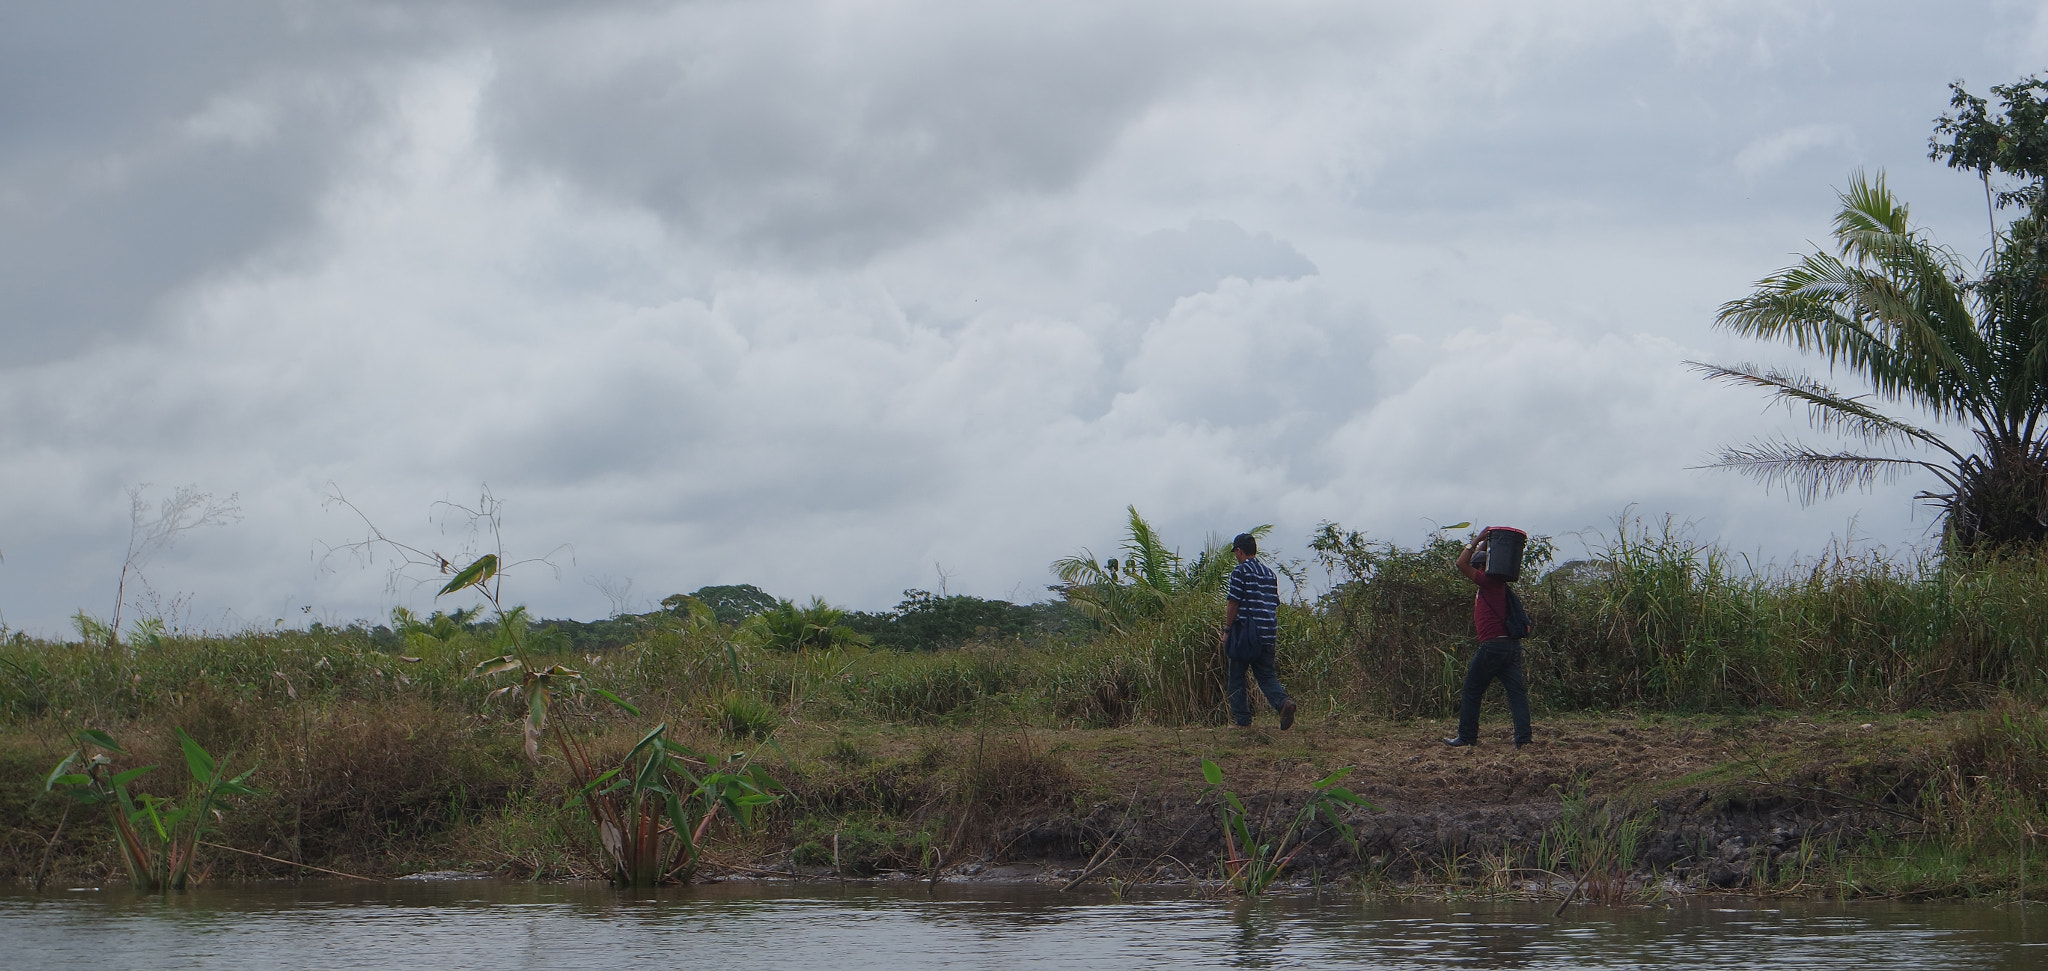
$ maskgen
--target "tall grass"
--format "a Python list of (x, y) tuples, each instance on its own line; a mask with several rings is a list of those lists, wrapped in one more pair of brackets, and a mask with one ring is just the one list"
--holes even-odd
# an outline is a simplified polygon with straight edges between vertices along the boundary
[[(1835, 552), (1793, 568), (1756, 569), (1668, 523), (1630, 521), (1583, 559), (1537, 574), (1520, 586), (1538, 628), (1526, 644), (1531, 692), (1540, 708), (1563, 709), (1746, 710), (1769, 707), (1872, 710), (1959, 709), (2000, 697), (2047, 700), (2048, 556), (1883, 556)], [(851, 646), (791, 652), (764, 647), (717, 623), (651, 628), (627, 648), (579, 655), (541, 643), (537, 656), (553, 653), (599, 686), (675, 722), (713, 722), (735, 692), (755, 695), (785, 715), (924, 724), (992, 714), (1044, 724), (1207, 723), (1222, 718), (1224, 665), (1216, 644), (1223, 602), (1214, 584), (1188, 584), (1151, 611), (1085, 638), (996, 638), (953, 650), (905, 653)], [(257, 713), (364, 703), (422, 702), (455, 711), (494, 712), (486, 684), (464, 677), (476, 662), (498, 653), (483, 633), (410, 631), (401, 642), (358, 628), (165, 638), (145, 648), (12, 637), (0, 644), (0, 724), (118, 725), (142, 717), (173, 719), (211, 748), (233, 748), (272, 723)], [(1438, 716), (1451, 710), (1471, 645), (1471, 587), (1452, 567), (1460, 543), (1444, 538), (1413, 549), (1369, 542), (1330, 526), (1321, 550), (1338, 583), (1324, 598), (1283, 606), (1279, 658), (1282, 679), (1307, 710), (1381, 717)]]

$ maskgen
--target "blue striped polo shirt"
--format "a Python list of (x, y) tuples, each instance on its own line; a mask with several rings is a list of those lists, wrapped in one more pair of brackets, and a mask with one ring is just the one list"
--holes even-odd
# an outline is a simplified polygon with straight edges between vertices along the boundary
[(1233, 569), (1228, 584), (1227, 597), (1238, 604), (1238, 623), (1251, 623), (1261, 645), (1270, 647), (1275, 644), (1277, 636), (1277, 610), (1278, 604), (1277, 577), (1273, 570), (1255, 558), (1247, 558)]

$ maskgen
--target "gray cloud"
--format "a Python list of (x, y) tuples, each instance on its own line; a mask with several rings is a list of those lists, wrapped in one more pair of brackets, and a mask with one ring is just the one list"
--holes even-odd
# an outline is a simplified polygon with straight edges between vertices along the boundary
[(1110, 8), (883, 6), (857, 17), (790, 4), (685, 9), (653, 21), (601, 21), (567, 33), (530, 37), (503, 50), (487, 107), (488, 124), (511, 161), (530, 160), (627, 203), (654, 208), (687, 235), (769, 257), (856, 263), (885, 247), (914, 238), (1004, 195), (1057, 191), (1083, 175), (1177, 66), (1171, 31)]
[[(1825, 231), (1831, 185), (1852, 165), (1885, 166), (1939, 235), (1966, 251), (1982, 220), (1972, 185), (1923, 162), (1925, 130), (1951, 76), (2004, 81), (2048, 52), (2020, 11), (1864, 14), (1831, 4), (1692, 4), (1680, 12), (1595, 0), (1561, 5), (1466, 3), (1453, 9), (1199, 5), (1051, 13), (1036, 5), (627, 4), (560, 11), (548, 6), (278, 7), (238, 22), (227, 8), (157, 25), (163, 49), (101, 23), (59, 17), (0, 32), (0, 140), (0, 288), (10, 357), (0, 369), (0, 610), (12, 625), (55, 632), (73, 608), (106, 609), (132, 482), (240, 492), (246, 520), (192, 539), (151, 567), (158, 590), (193, 592), (196, 620), (349, 619), (431, 599), (317, 552), (360, 528), (321, 500), (337, 485), (389, 530), (450, 545), (426, 512), (487, 484), (508, 501), (508, 541), (528, 555), (572, 543), (560, 566), (516, 577), (516, 595), (543, 613), (589, 615), (607, 606), (583, 575), (629, 578), (650, 596), (725, 581), (879, 607), (944, 566), (961, 592), (1031, 595), (1054, 556), (1114, 543), (1124, 505), (1134, 502), (1182, 544), (1272, 521), (1286, 550), (1325, 518), (1411, 542), (1434, 520), (1508, 519), (1559, 534), (1600, 527), (1630, 502), (1772, 557), (1818, 549), (1858, 514), (1861, 533), (1895, 545), (1921, 537), (1907, 482), (1809, 512), (1740, 481), (1691, 471), (1718, 442), (1802, 431), (1799, 421), (1682, 370), (1683, 358), (1761, 356), (1706, 328), (1716, 307)], [(1507, 406), (1473, 392), (1499, 380), (1517, 389)], [(1917, 57), (1931, 37), (1960, 60)]]

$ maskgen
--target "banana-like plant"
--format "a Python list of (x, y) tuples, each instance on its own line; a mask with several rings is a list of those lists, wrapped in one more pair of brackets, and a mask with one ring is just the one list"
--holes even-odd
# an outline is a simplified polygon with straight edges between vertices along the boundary
[(703, 840), (722, 811), (743, 829), (753, 826), (757, 810), (779, 800), (774, 791), (783, 788), (743, 751), (715, 761), (666, 738), (666, 724), (654, 727), (636, 744), (623, 763), (580, 784), (579, 793), (597, 825), (611, 880), (621, 886), (645, 887), (672, 881), (688, 882), (701, 862)]
[(254, 768), (230, 777), (223, 765), (181, 729), (175, 729), (192, 781), (186, 797), (176, 801), (150, 794), (131, 792), (130, 785), (156, 767), (146, 766), (115, 772), (112, 756), (127, 754), (106, 732), (89, 728), (77, 734), (78, 749), (64, 758), (46, 777), (44, 791), (64, 791), (80, 804), (104, 807), (115, 832), (121, 856), (135, 889), (140, 892), (182, 892), (187, 889), (201, 836), (215, 812), (216, 804), (225, 797), (258, 794), (246, 782)]

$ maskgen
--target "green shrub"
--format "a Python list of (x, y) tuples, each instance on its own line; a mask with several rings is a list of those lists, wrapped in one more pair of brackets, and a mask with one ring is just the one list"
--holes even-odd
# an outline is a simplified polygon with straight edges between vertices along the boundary
[(735, 691), (727, 693), (707, 707), (707, 714), (716, 729), (728, 738), (760, 740), (769, 737), (779, 725), (779, 718), (775, 710), (753, 694)]

